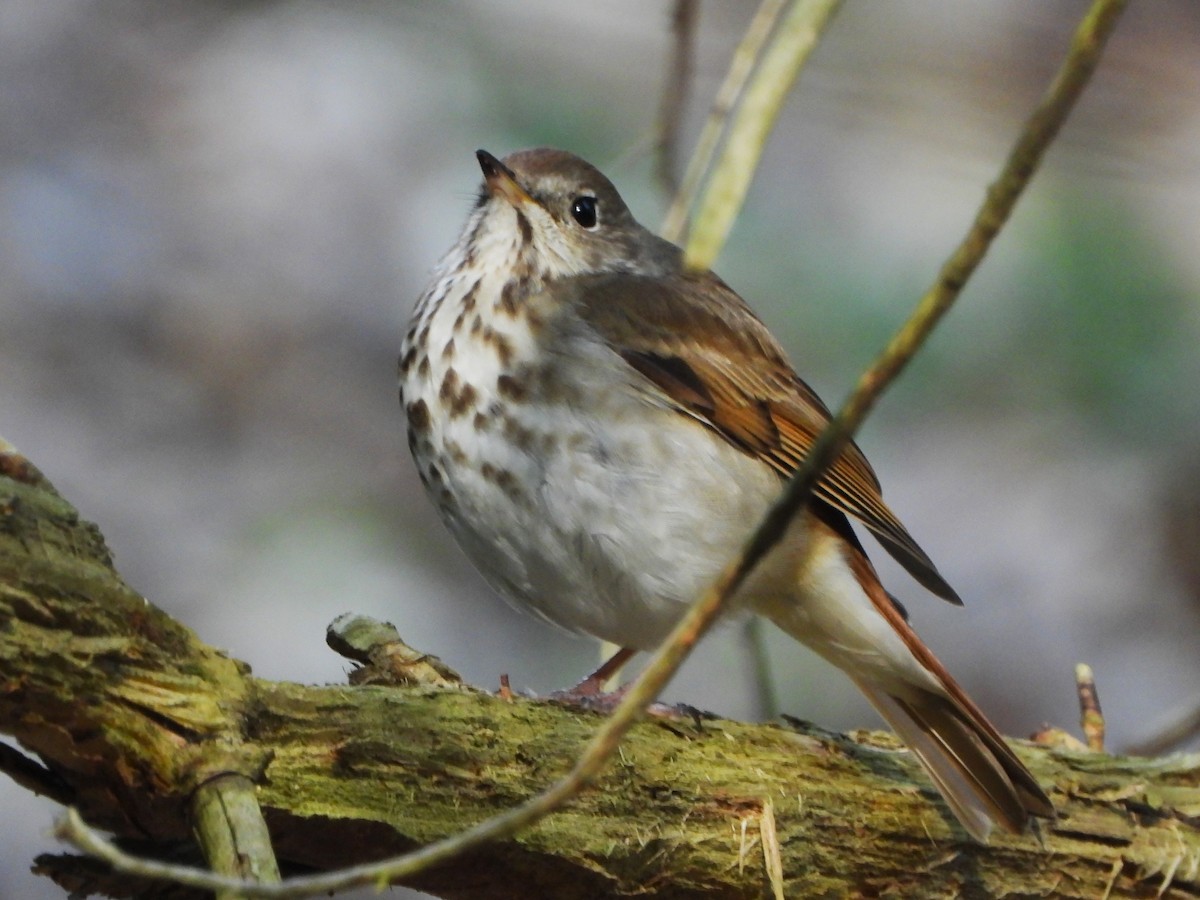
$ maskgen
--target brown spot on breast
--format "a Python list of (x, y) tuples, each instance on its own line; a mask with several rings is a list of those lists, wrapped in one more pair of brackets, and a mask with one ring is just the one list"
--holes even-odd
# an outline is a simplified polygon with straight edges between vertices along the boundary
[(502, 288), (497, 305), (498, 309), (513, 317), (517, 315), (519, 301), (526, 291), (527, 283), (525, 279), (511, 279)]
[(461, 307), (464, 313), (468, 313), (474, 311), (476, 305), (478, 292), (480, 287), (480, 282), (476, 281), (468, 291), (461, 302)]
[(450, 418), (459, 418), (474, 409), (478, 401), (478, 393), (476, 388), (469, 383), (463, 384), (455, 369), (448, 368), (439, 388), (439, 400), (446, 409)]
[(484, 479), (495, 485), (513, 502), (523, 504), (527, 502), (526, 497), (515, 474), (509, 470), (500, 468), (488, 463), (484, 463), (481, 469), (481, 473)]
[(464, 268), (473, 266), (476, 260), (476, 251), (478, 234), (482, 224), (482, 219), (479, 219), (472, 230), (470, 238), (466, 242), (467, 251), (464, 257)]
[(526, 384), (512, 375), (508, 374), (502, 374), (497, 380), (497, 389), (500, 395), (515, 401), (522, 401), (526, 399), (528, 392)]
[(473, 317), (470, 328), (470, 335), (479, 335), (482, 331), (484, 326), (481, 318), (477, 313)]
[(444, 359), (448, 361), (453, 359), (456, 351), (455, 340), (452, 336), (444, 346), (442, 353)]
[(502, 366), (506, 367), (510, 366), (515, 355), (515, 350), (511, 341), (505, 336), (490, 326), (485, 325), (482, 330), (481, 339), (483, 343), (490, 346), (496, 351), (498, 359)]
[(478, 397), (475, 387), (470, 384), (465, 384), (452, 399), (449, 405), (449, 414), (451, 418), (459, 418), (475, 408)]
[(416, 358), (417, 354), (417, 347), (413, 344), (403, 355), (399, 361), (398, 371), (401, 376), (406, 375)]
[(521, 504), (525, 503), (525, 494), (513, 473), (506, 470), (499, 472), (497, 479), (497, 484), (510, 500), (516, 503)]
[(493, 332), (493, 345), (496, 351), (498, 359), (501, 365), (506, 368), (510, 366), (515, 355), (515, 351), (512, 342), (506, 337), (500, 334)]
[(427, 378), (430, 373), (430, 362), (427, 355), (422, 355), (417, 367), (417, 372), (420, 377)]
[(459, 376), (454, 368), (450, 366), (447, 370), (442, 380), (439, 390), (439, 400), (444, 404), (449, 404), (455, 397), (459, 390)]
[(467, 461), (467, 456), (461, 445), (456, 441), (446, 441), (446, 450), (452, 461), (459, 465), (465, 465)]
[(503, 436), (520, 450), (528, 453), (534, 450), (535, 435), (533, 431), (523, 426), (511, 416), (503, 416)]
[(522, 243), (527, 246), (533, 243), (533, 232), (531, 224), (526, 216), (518, 210), (516, 214), (517, 224), (521, 237)]
[(429, 410), (424, 400), (421, 399), (407, 405), (406, 412), (409, 425), (412, 432), (424, 432), (428, 430), (430, 421)]
[(492, 426), (492, 420), (487, 417), (481, 412), (477, 411), (474, 416), (472, 424), (476, 431), (481, 432), (486, 432), (490, 430)]

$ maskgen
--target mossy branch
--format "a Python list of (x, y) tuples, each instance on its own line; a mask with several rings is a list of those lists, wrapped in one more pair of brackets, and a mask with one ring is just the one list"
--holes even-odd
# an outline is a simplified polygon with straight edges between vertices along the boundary
[[(113, 570), (102, 537), (19, 458), (7, 453), (0, 478), (0, 728), (37, 758), (23, 761), (23, 785), (55, 785), (57, 800), (70, 800), (86, 820), (138, 845), (140, 854), (178, 855), (191, 841), (193, 802), (201, 788), (225, 777), (253, 782), (281, 866), (286, 872), (331, 870), (423, 846), (532, 798), (566, 771), (603, 718), (529, 700), (508, 701), (456, 687), (306, 686), (259, 680), (128, 588)], [(445, 897), (509, 898), (516, 883), (524, 896), (595, 897), (635, 890), (649, 897), (760, 897), (773, 878), (763, 861), (764, 809), (770, 804), (785, 896), (886, 894), (930, 896), (1048, 894), (1064, 897), (1153, 896), (1166, 877), (1178, 896), (1200, 895), (1200, 758), (1145, 760), (1022, 745), (1021, 755), (1052, 793), (1061, 815), (1041, 839), (1000, 837), (988, 848), (977, 846), (960, 830), (908, 755), (884, 735), (841, 736), (815, 729), (700, 719), (639, 723), (626, 738), (620, 759), (565, 808), (512, 838), (475, 848), (470, 856), (413, 876), (407, 883)], [(178, 888), (154, 888), (73, 857), (44, 857), (39, 867), (73, 889), (99, 888), (114, 896), (183, 897)]]

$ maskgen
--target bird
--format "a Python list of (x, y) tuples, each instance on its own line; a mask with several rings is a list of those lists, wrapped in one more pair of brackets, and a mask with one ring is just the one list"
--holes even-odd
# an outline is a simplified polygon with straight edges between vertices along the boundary
[[(489, 584), (508, 601), (564, 628), (619, 645), (621, 660), (660, 643), (691, 603), (741, 547), (832, 416), (823, 401), (797, 375), (780, 344), (740, 296), (713, 272), (689, 270), (681, 249), (639, 224), (608, 177), (569, 151), (536, 147), (499, 158), (484, 150), (476, 151), (484, 182), (459, 238), (437, 266), (413, 313), (400, 348), (399, 379), (409, 445), (422, 483), (454, 538)], [(811, 500), (731, 599), (734, 611), (760, 615), (846, 673), (922, 764), (954, 815), (975, 841), (986, 842), (994, 825), (1018, 835), (1055, 810), (1035, 778), (911, 627), (901, 605), (885, 590), (850, 522), (858, 521), (926, 590), (956, 605), (962, 601), (883, 500), (879, 481), (863, 453), (851, 442), (821, 479)]]

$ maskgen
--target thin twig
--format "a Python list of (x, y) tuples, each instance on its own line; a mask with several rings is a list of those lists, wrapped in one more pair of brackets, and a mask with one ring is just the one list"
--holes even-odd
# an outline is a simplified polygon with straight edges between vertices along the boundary
[(940, 271), (936, 281), (920, 300), (916, 309), (872, 366), (861, 376), (852, 395), (815, 444), (805, 464), (789, 485), (781, 513), (789, 515), (799, 506), (792, 502), (789, 495), (812, 489), (807, 483), (814, 480), (806, 471), (817, 465), (824, 467), (846, 443), (886, 386), (898, 375), (956, 299), (1008, 217), (1093, 72), (1127, 0), (1095, 0), (1076, 30), (1066, 59), (1014, 145), (998, 178), (989, 188), (984, 202), (965, 237)]
[(1090, 666), (1080, 663), (1075, 666), (1075, 676), (1081, 719), (1081, 726), (1089, 749), (1096, 752), (1104, 752), (1104, 747), (1106, 726), (1095, 683), (1094, 674)]
[(753, 686), (758, 703), (758, 717), (766, 719), (774, 719), (780, 714), (781, 706), (779, 701), (769, 649), (767, 642), (765, 624), (761, 617), (753, 616), (746, 620), (743, 626), (744, 650), (750, 661), (750, 668)]
[(672, 15), (672, 49), (669, 59), (667, 76), (660, 108), (656, 154), (657, 160), (656, 169), (659, 179), (669, 193), (674, 193), (678, 187), (677, 161), (683, 117), (694, 68), (695, 34), (699, 17), (699, 0), (675, 0)]
[(806, 503), (823, 471), (832, 463), (887, 385), (896, 377), (956, 298), (1004, 222), (1095, 67), (1126, 0), (1095, 0), (1076, 32), (1065, 62), (1023, 131), (969, 231), (915, 311), (871, 368), (860, 378), (852, 395), (823, 433), (743, 549), (689, 609), (612, 714), (593, 737), (570, 772), (541, 795), (469, 829), (401, 857), (324, 874), (295, 879), (279, 885), (253, 884), (216, 876), (202, 870), (134, 859), (88, 828), (72, 808), (58, 824), (57, 835), (122, 871), (212, 890), (237, 889), (253, 897), (301, 897), (369, 884), (382, 886), (458, 856), (483, 842), (506, 838), (564, 805), (601, 771), (625, 734), (653, 701), (750, 572), (781, 537), (796, 512)]
[(699, 204), (694, 226), (685, 247), (685, 267), (695, 270), (707, 270), (712, 266), (741, 208), (764, 147), (792, 85), (842, 0), (794, 0), (791, 10), (783, 19), (744, 93), (719, 160), (714, 169)]
[(785, 0), (763, 0), (734, 53), (725, 79), (719, 89), (686, 171), (681, 185), (664, 220), (660, 233), (667, 240), (678, 243), (682, 239), (689, 212), (718, 147), (725, 125), (737, 104), (785, 5)]
[(35, 794), (47, 797), (62, 805), (68, 805), (74, 802), (75, 794), (72, 788), (55, 774), (18, 750), (4, 743), (0, 743), (0, 772), (12, 779), (14, 783)]

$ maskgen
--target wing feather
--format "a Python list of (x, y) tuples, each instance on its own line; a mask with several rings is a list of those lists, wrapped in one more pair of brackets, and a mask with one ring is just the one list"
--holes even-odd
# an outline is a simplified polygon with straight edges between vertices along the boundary
[[(567, 301), (633, 368), (659, 388), (680, 411), (696, 419), (736, 447), (767, 464), (785, 479), (799, 466), (832, 415), (822, 401), (794, 372), (777, 342), (739, 296), (712, 273), (646, 277), (624, 273), (579, 278)], [(917, 581), (935, 594), (959, 605), (961, 600), (883, 500), (878, 479), (861, 450), (852, 442), (819, 483), (815, 497), (862, 522)]]

